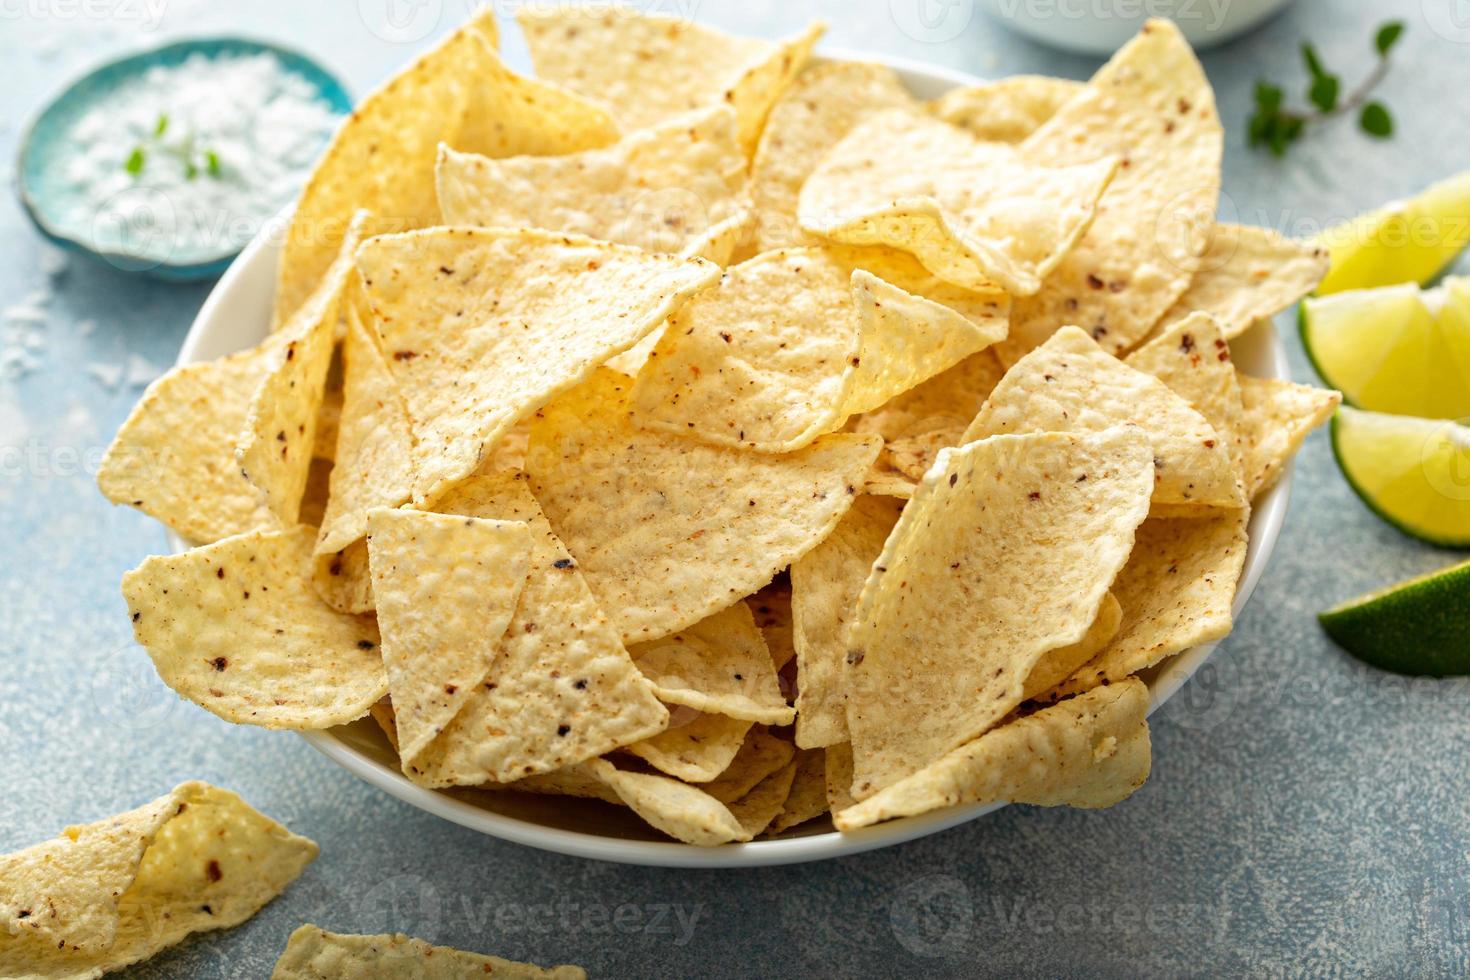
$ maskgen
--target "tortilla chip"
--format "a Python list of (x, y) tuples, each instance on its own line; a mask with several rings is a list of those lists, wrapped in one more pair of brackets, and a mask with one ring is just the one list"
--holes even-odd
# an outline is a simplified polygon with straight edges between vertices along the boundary
[[(1044, 165), (1003, 144), (982, 142), (960, 129), (917, 110), (889, 110), (860, 121), (817, 166), (801, 189), (797, 214), (803, 230), (853, 245), (886, 245), (910, 251), (935, 274), (952, 283), (974, 289), (1001, 287), (1015, 295), (1033, 294), (1093, 221), (1094, 210), (1118, 163), (1117, 157), (1099, 155), (1089, 162), (1067, 166)], [(1059, 155), (1045, 164), (1077, 157)]]
[(276, 519), (261, 503), (256, 490), (243, 476), (234, 455), (235, 441), (244, 430), (255, 391), (276, 363), (272, 355), (282, 347), (282, 337), (273, 335), (259, 346), (213, 361), (179, 365), (151, 383), (115, 436), (100, 465), (96, 480), (101, 491), (111, 502), (129, 505), (164, 523), (190, 541), (207, 544), (245, 531), (276, 526)]
[(655, 126), (691, 109), (717, 104), (729, 104), (737, 114), (740, 144), (748, 157), (754, 150), (769, 109), (806, 62), (824, 27), (819, 24), (780, 42), (726, 35), (682, 18), (644, 14), (623, 6), (605, 6), (595, 11), (565, 6), (524, 6), (515, 13), (529, 47), (536, 74), (606, 106), (626, 132)]
[(795, 750), (789, 742), (771, 735), (758, 725), (749, 731), (739, 751), (724, 771), (713, 780), (705, 783), (701, 788), (715, 798), (728, 804), (740, 799), (750, 792), (764, 779), (787, 765), (794, 758)]
[(377, 509), (370, 514), (368, 548), (384, 662), (393, 699), (401, 760), (410, 764), (447, 727), (489, 673), (527, 581), (533, 541), (528, 524), (403, 510)]
[(911, 499), (916, 489), (917, 481), (894, 469), (885, 461), (880, 458), (864, 477), (860, 490), (863, 495), (880, 496), (904, 500)]
[[(1097, 616), (1082, 639), (1076, 643), (1050, 650), (1039, 659), (1027, 677), (1022, 693), (1022, 701), (1028, 701), (1048, 692), (1101, 653), (1118, 634), (1122, 621), (1122, 608), (1114, 593), (1110, 591), (1106, 596)], [(1137, 555), (1138, 544), (1136, 538), (1133, 558)], [(1120, 576), (1126, 574), (1127, 564)]]
[(253, 396), (246, 423), (234, 454), (243, 475), (258, 491), (264, 504), (285, 527), (297, 524), (317, 437), (317, 424), (334, 351), (342, 298), (354, 269), (353, 258), (361, 231), (370, 218), (366, 211), (355, 213), (342, 241), (341, 250), (315, 289), (281, 328), (282, 340), (272, 351), (270, 369)]
[(608, 618), (601, 612), (576, 564), (551, 529), (522, 476), (504, 473), (465, 480), (443, 496), (436, 508), (447, 514), (501, 521), (524, 521), (530, 526), (532, 551), (525, 585), (485, 681), (476, 687), (450, 725), (417, 759), (404, 766), (406, 775), (423, 786), (472, 785), (491, 780), (505, 782), (562, 768), (664, 731), (669, 716), (633, 663)]
[(1109, 352), (1123, 352), (1147, 335), (1153, 326), (1184, 294), (1201, 264), (1217, 208), (1223, 136), (1212, 89), (1189, 45), (1176, 26), (1167, 20), (1153, 19), (1093, 77), (1082, 92), (1063, 106), (1018, 148), (1024, 157), (1039, 162), (1094, 160), (1121, 154), (1127, 161), (1101, 198), (1093, 224), (1047, 279), (1041, 291), (1016, 303), (1011, 334), (998, 351), (1005, 363), (1013, 363), (1064, 325), (1074, 324), (1090, 331)]
[(856, 802), (851, 793), (853, 781), (853, 758), (851, 745), (848, 741), (828, 746), (825, 750), (825, 787), (829, 811), (834, 814), (851, 806)]
[(628, 381), (614, 372), (603, 371), (541, 411), (533, 427), (526, 465), (533, 489), (553, 527), (575, 557), (601, 607), (613, 618), (626, 642), (646, 642), (680, 631), (754, 591), (828, 535), (854, 498), (857, 484), (880, 448), (875, 438), (841, 434), (826, 436), (796, 453), (774, 456), (712, 446), (672, 434), (636, 429), (629, 420)]
[(1148, 688), (1135, 677), (1088, 693), (1007, 723), (952, 751), (929, 766), (852, 807), (834, 812), (833, 821), (840, 831), (849, 831), (895, 817), (911, 816), (954, 805), (1005, 801), (1045, 806), (1108, 807), (1128, 797), (1146, 781), (1150, 767), (1150, 742), (1147, 722)]
[(698, 846), (713, 846), (734, 841), (748, 841), (751, 836), (726, 806), (697, 787), (664, 776), (619, 770), (608, 761), (599, 759), (588, 764), (619, 796), (625, 803), (654, 828), (681, 841)]
[(704, 783), (714, 779), (727, 769), (740, 750), (753, 723), (716, 714), (699, 714), (683, 724), (671, 724), (667, 730), (644, 740), (625, 747), (626, 751), (662, 771), (687, 782)]
[(660, 701), (682, 705), (704, 712), (773, 725), (792, 724), (796, 712), (783, 698), (771, 653), (747, 603), (742, 601), (670, 636), (634, 647), (629, 651), (641, 673), (650, 680)]
[(635, 248), (533, 230), (442, 228), (374, 238), (359, 249), (358, 261), (383, 352), (413, 424), (417, 446), (414, 500), (420, 504), (477, 469), (498, 442), (517, 422), (588, 376), (601, 362), (639, 342), (693, 293), (720, 276), (718, 267), (706, 262), (652, 254)]
[(672, 318), (633, 387), (634, 418), (638, 425), (691, 435), (712, 443), (776, 453), (802, 449), (822, 434), (839, 430), (851, 414), (872, 409), (1005, 336), (1004, 298), (995, 301), (990, 316), (978, 322), (949, 307), (911, 293), (848, 261), (847, 254), (805, 248), (767, 252), (728, 270), (717, 285), (694, 298)]
[(727, 808), (740, 824), (750, 839), (764, 833), (782, 811), (790, 794), (796, 771), (796, 762), (794, 758), (785, 765), (762, 778), (752, 789), (739, 799), (727, 804)]
[(754, 252), (818, 243), (818, 239), (802, 231), (797, 220), (797, 202), (802, 185), (824, 156), (858, 122), (874, 112), (913, 105), (913, 99), (891, 68), (880, 64), (840, 61), (809, 67), (793, 83), (770, 110), (751, 168), (751, 198), (758, 216)]
[(323, 604), (310, 589), (312, 527), (298, 526), (288, 530), (251, 532), (179, 554), (151, 556), (123, 577), (122, 590), (132, 617), (136, 641), (146, 649), (163, 681), (177, 693), (227, 721), (270, 728), (322, 729), (361, 718), (388, 689), (373, 619), (340, 614)]
[(279, 328), (306, 299), (335, 257), (353, 212), (362, 207), (374, 212), (363, 236), (405, 231), (433, 224), (439, 219), (433, 177), (438, 145), (444, 142), (462, 151), (500, 157), (530, 154), (563, 154), (606, 145), (618, 139), (617, 126), (604, 110), (545, 81), (519, 76), (509, 70), (497, 55), (493, 8), (478, 10), (470, 21), (362, 101), (339, 129), (304, 188), (288, 228), (278, 270), (274, 322)]
[(273, 971), (271, 980), (356, 980), (370, 976), (379, 980), (455, 980), (492, 975), (498, 980), (585, 980), (587, 973), (576, 966), (542, 967), (433, 944), (403, 935), (351, 935), (330, 933), (310, 923), (295, 929)]
[(318, 846), (259, 813), (233, 793), (201, 782), (186, 782), (167, 795), (119, 816), (67, 829), (57, 837), (0, 859), (0, 976), (56, 979), (94, 977), (145, 960), (196, 932), (233, 927), (245, 921), (286, 888), (317, 855)]
[(390, 697), (386, 696), (373, 704), (368, 713), (383, 732), (390, 745), (396, 754), (399, 750), (399, 744), (396, 723), (396, 718)]
[(324, 515), (329, 491), (330, 473), (334, 465), (330, 459), (313, 458), (309, 466), (307, 482), (300, 504), (300, 522), (315, 527), (319, 526)]
[(344, 298), (338, 325), (341, 334), (329, 367), (321, 404), (318, 409), (315, 438), (312, 450), (313, 458), (334, 461), (339, 433), (344, 394), (345, 364), (341, 341), (346, 338), (348, 300), (360, 287), (360, 280), (355, 274), (349, 278), (348, 290)]
[(726, 105), (708, 107), (631, 134), (610, 147), (555, 157), (517, 157), (499, 160), (440, 147), (436, 176), (442, 221), (447, 225), (533, 227), (637, 246), (650, 251), (709, 257), (723, 266), (735, 242), (728, 232), (732, 222), (742, 229), (749, 218), (743, 196), (747, 162), (737, 139), (735, 113)]
[(611, 787), (597, 777), (590, 762), (582, 762), (544, 773), (528, 776), (510, 783), (500, 784), (486, 783), (482, 788), (496, 790), (511, 790), (542, 795), (568, 796), (579, 798), (597, 799), (618, 806), (624, 806), (623, 801)]
[(846, 632), (856, 610), (857, 601), (873, 565), (899, 517), (900, 508), (887, 498), (864, 496), (857, 500), (829, 537), (791, 567), (793, 630), (798, 676), (796, 744), (804, 748), (823, 747), (848, 740), (845, 689)]
[(1157, 471), (1153, 499), (1160, 504), (1198, 504), (1224, 508), (1244, 506), (1245, 497), (1225, 439), (1206, 419), (1159, 379), (1128, 366), (1104, 351), (1079, 328), (1065, 327), (1015, 365), (996, 388), (962, 438), (962, 444), (997, 434), (1052, 431), (1100, 432), (1117, 425), (1133, 423), (1143, 428), (1153, 449)]
[(1223, 224), (1216, 224), (1199, 268), (1185, 291), (1154, 328), (1152, 337), (1163, 333), (1195, 311), (1207, 312), (1218, 320), (1226, 340), (1244, 334), (1256, 320), (1270, 318), (1309, 294), (1327, 273), (1329, 262), (1328, 250), (1310, 243), (1289, 239), (1268, 228)]
[(745, 600), (751, 610), (769, 649), (774, 668), (779, 671), (796, 656), (794, 643), (790, 585), (779, 579)]
[(1243, 509), (1206, 519), (1150, 519), (1139, 527), (1133, 553), (1112, 587), (1124, 611), (1121, 626), (1111, 642), (1056, 689), (1055, 697), (1085, 692), (1098, 684), (1122, 680), (1187, 649), (1222, 639), (1232, 628), (1232, 604), (1248, 548), (1247, 511)]
[(881, 406), (852, 420), (850, 428), (854, 432), (879, 434), (889, 443), (909, 438), (917, 438), (936, 433), (951, 434), (955, 445), (1005, 373), (992, 349), (988, 348), (965, 359), (947, 370), (896, 396)]
[(1341, 393), (1275, 379), (1261, 379), (1239, 374), (1244, 413), (1241, 429), (1245, 445), (1243, 468), (1247, 497), (1252, 500), (1273, 486), (1308, 434), (1332, 416), (1341, 401)]
[(792, 763), (793, 777), (789, 791), (780, 813), (776, 815), (764, 831), (768, 835), (778, 834), (785, 830), (805, 823), (820, 816), (828, 811), (825, 774), (825, 751), (818, 749), (804, 749), (798, 751)]
[(1136, 427), (1119, 427), (1102, 433), (1085, 435), (1054, 433), (993, 437), (943, 452), (898, 521), (864, 586), (848, 636), (847, 713), (855, 766), (854, 795), (861, 799), (925, 767), (953, 749), (981, 735), (1020, 703), (1026, 678), (1046, 652), (1081, 641), (1097, 617), (1108, 588), (1132, 548), (1135, 527), (1145, 519), (1154, 478), (1153, 451)]
[(1054, 115), (1067, 102), (1082, 92), (1085, 86), (1075, 81), (1045, 76), (1019, 75), (977, 85), (952, 89), (927, 106), (929, 110), (944, 121), (964, 129), (979, 139), (1014, 144), (1023, 141)]

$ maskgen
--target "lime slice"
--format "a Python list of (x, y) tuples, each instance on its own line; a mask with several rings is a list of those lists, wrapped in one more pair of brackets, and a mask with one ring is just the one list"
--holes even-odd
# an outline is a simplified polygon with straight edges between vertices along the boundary
[(1409, 535), (1434, 544), (1455, 547), (1470, 546), (1470, 429), (1453, 422), (1367, 412), (1343, 407), (1332, 420), (1331, 435), (1334, 454), (1350, 485), (1371, 509)]
[(1345, 292), (1303, 300), (1298, 317), (1304, 344), (1319, 374), (1329, 385), (1340, 390), (1349, 404), (1365, 409), (1434, 418), (1456, 419), (1470, 415), (1470, 277), (1449, 278), (1437, 289), (1422, 291), (1414, 283)]
[(1436, 676), (1470, 674), (1470, 562), (1464, 562), (1343, 603), (1319, 614), (1319, 621), (1332, 639), (1351, 654), (1372, 665), (1402, 674)]
[(1409, 282), (1426, 283), (1439, 274), (1470, 240), (1470, 171), (1433, 185), (1411, 199), (1394, 203), (1323, 231), (1316, 241), (1330, 251), (1331, 270), (1318, 287), (1318, 295)]

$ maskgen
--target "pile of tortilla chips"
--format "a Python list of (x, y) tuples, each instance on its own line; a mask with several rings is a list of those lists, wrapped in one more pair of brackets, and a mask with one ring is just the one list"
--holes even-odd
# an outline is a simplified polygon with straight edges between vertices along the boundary
[(1208, 80), (1175, 26), (1153, 20), (1087, 83), (1021, 76), (920, 102), (881, 64), (808, 63), (819, 27), (778, 42), (730, 38), (688, 22), (604, 7), (526, 9), (519, 16), (538, 76), (522, 78), (500, 62), (491, 14), (484, 12), (362, 103), (327, 150), (296, 211), (281, 259), (273, 333), (251, 351), (177, 369), (153, 384), (116, 438), (98, 479), (107, 496), (159, 518), (198, 547), (148, 559), (122, 582), (137, 636), (172, 689), (228, 721), (281, 729), (323, 729), (372, 716), (415, 784), (581, 797), (629, 808), (659, 832), (713, 846), (801, 828), (828, 811), (840, 831), (964, 802), (1105, 806), (1129, 796), (1149, 772), (1146, 670), (1229, 631), (1251, 507), (1339, 396), (1237, 373), (1230, 341), (1307, 293), (1327, 270), (1324, 253), (1262, 229), (1215, 224), (1223, 134)]

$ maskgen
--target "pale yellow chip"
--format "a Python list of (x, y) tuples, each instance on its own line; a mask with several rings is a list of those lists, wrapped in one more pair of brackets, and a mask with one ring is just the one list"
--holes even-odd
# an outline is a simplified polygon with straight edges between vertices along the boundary
[(795, 719), (795, 710), (785, 702), (770, 651), (748, 605), (741, 601), (665, 638), (634, 646), (630, 651), (640, 672), (651, 681), (660, 700), (667, 704), (678, 704), (703, 712), (772, 725), (788, 725)]
[(749, 731), (739, 751), (724, 771), (713, 780), (707, 782), (700, 788), (715, 798), (728, 804), (745, 797), (763, 780), (787, 765), (794, 757), (795, 749), (788, 741), (771, 735), (760, 725)]
[(848, 638), (847, 711), (855, 768), (854, 795), (861, 799), (917, 771), (984, 732), (1020, 703), (1026, 678), (1046, 652), (1081, 641), (1097, 617), (1110, 584), (1132, 549), (1135, 528), (1146, 516), (1154, 478), (1153, 451), (1137, 427), (1118, 427), (1095, 435), (1052, 433), (993, 437), (944, 451), (899, 519), (864, 585)]
[(330, 473), (333, 467), (332, 460), (316, 457), (311, 460), (308, 472), (308, 477), (301, 501), (299, 518), (301, 523), (318, 528), (325, 512), (329, 490)]
[(271, 975), (271, 980), (427, 980), (468, 980), (472, 977), (492, 977), (496, 980), (585, 980), (587, 974), (582, 968), (566, 965), (546, 968), (493, 956), (436, 945), (404, 935), (357, 935), (332, 933), (308, 923), (294, 930)]
[(590, 761), (575, 764), (545, 773), (528, 776), (511, 783), (501, 784), (485, 784), (482, 788), (494, 790), (510, 790), (541, 795), (552, 795), (596, 799), (619, 806), (625, 805), (613, 789), (595, 775)]
[(1055, 695), (1064, 696), (1085, 691), (1099, 684), (1120, 681), (1185, 650), (1224, 638), (1232, 627), (1232, 604), (1247, 552), (1247, 512), (1243, 509), (1204, 519), (1150, 519), (1139, 527), (1133, 552), (1113, 586), (1124, 616), (1115, 638), (1056, 689)]
[(698, 846), (714, 846), (734, 841), (748, 841), (753, 835), (746, 832), (739, 820), (725, 805), (697, 787), (660, 775), (630, 772), (617, 769), (611, 762), (599, 759), (588, 764), (598, 776), (612, 788), (625, 803), (654, 828), (681, 841)]
[(987, 349), (965, 359), (949, 369), (898, 395), (878, 408), (852, 420), (851, 429), (855, 432), (880, 434), (887, 442), (919, 437), (936, 432), (952, 433), (955, 444), (1005, 373), (992, 349)]
[(764, 777), (744, 795), (737, 800), (726, 804), (728, 809), (741, 825), (746, 835), (753, 837), (766, 832), (776, 818), (782, 813), (791, 791), (797, 767), (797, 761), (793, 758), (782, 767)]
[(807, 68), (792, 84), (771, 109), (750, 169), (750, 194), (757, 216), (754, 251), (761, 252), (778, 248), (816, 243), (814, 237), (802, 231), (797, 220), (797, 203), (802, 184), (825, 155), (858, 122), (874, 112), (913, 105), (913, 99), (891, 68), (880, 64), (838, 61)]
[(312, 527), (298, 526), (288, 530), (251, 532), (179, 554), (151, 556), (123, 577), (122, 586), (137, 642), (146, 649), (163, 681), (177, 693), (227, 721), (270, 728), (322, 729), (361, 718), (388, 689), (373, 619), (338, 613), (324, 604), (310, 587)]
[(725, 35), (683, 17), (642, 14), (627, 6), (603, 5), (593, 9), (565, 6), (523, 6), (516, 15), (529, 47), (536, 74), (606, 106), (626, 132), (654, 126), (691, 109), (714, 104), (729, 104), (737, 114), (740, 143), (747, 155), (753, 152), (770, 108), (805, 63), (824, 27), (818, 23), (799, 34), (778, 42)]
[(443, 225), (530, 227), (577, 234), (663, 252), (708, 258), (721, 266), (728, 261), (735, 239), (729, 228), (744, 228), (750, 217), (745, 199), (746, 159), (737, 139), (735, 113), (726, 105), (708, 107), (628, 135), (610, 147), (561, 156), (496, 159), (440, 147), (436, 179)]
[(270, 353), (271, 367), (253, 397), (244, 430), (235, 449), (235, 458), (246, 479), (258, 490), (263, 503), (285, 527), (297, 523), (317, 440), (317, 426), (336, 343), (341, 301), (354, 272), (353, 257), (369, 215), (361, 210), (354, 217), (343, 238), (339, 253), (317, 286), (281, 328), (282, 340)]
[(950, 282), (976, 290), (1000, 286), (1016, 296), (1033, 294), (1091, 224), (1095, 209), (1118, 164), (1118, 157), (1100, 155), (1084, 163), (1075, 156), (1039, 161), (1003, 144), (982, 142), (962, 130), (916, 109), (879, 112), (856, 125), (823, 159), (802, 187), (798, 205), (799, 225), (808, 232), (854, 245), (886, 245), (910, 251), (933, 273)]
[(824, 773), (826, 793), (829, 811), (834, 814), (851, 806), (856, 802), (851, 792), (853, 781), (853, 759), (851, 743), (844, 742), (828, 746), (825, 750), (826, 755)]
[(626, 746), (624, 750), (663, 772), (687, 782), (705, 783), (714, 779), (727, 769), (740, 750), (753, 723), (716, 714), (693, 714), (686, 709), (681, 711), (677, 710), (667, 730), (642, 741)]
[(490, 672), (527, 581), (533, 545), (527, 523), (403, 510), (379, 509), (370, 513), (368, 551), (384, 660), (393, 701), (400, 756), (406, 764), (413, 764), (429, 743), (446, 728)]
[(1241, 374), (1239, 378), (1243, 403), (1244, 415), (1241, 429), (1245, 446), (1243, 469), (1248, 497), (1253, 500), (1275, 483), (1308, 434), (1332, 416), (1341, 401), (1341, 394), (1335, 391), (1315, 388), (1278, 379), (1260, 379)]
[(304, 188), (287, 231), (277, 275), (274, 322), (279, 328), (306, 299), (334, 259), (354, 211), (366, 207), (374, 216), (364, 235), (404, 231), (433, 224), (439, 219), (433, 177), (438, 146), (442, 141), (462, 151), (500, 157), (528, 154), (563, 154), (605, 145), (618, 139), (618, 127), (604, 110), (545, 81), (519, 76), (509, 70), (496, 52), (494, 10), (488, 6), (476, 12), (469, 22), (361, 101), (336, 134)]
[(1196, 409), (1157, 378), (1133, 368), (1109, 354), (1077, 327), (1063, 328), (1010, 369), (962, 437), (962, 443), (998, 434), (1033, 432), (1099, 432), (1120, 424), (1136, 423), (1146, 432), (1155, 457), (1156, 479), (1153, 498), (1157, 504), (1195, 504), (1216, 507), (1239, 507), (1245, 504), (1244, 492), (1225, 439)]
[(1055, 114), (1068, 101), (1083, 92), (1086, 86), (1075, 81), (1045, 76), (1018, 75), (976, 85), (952, 89), (927, 106), (940, 119), (964, 129), (982, 140), (1016, 144), (1028, 137)]
[(820, 545), (792, 565), (791, 571), (793, 635), (796, 652), (798, 689), (795, 739), (798, 746), (810, 749), (847, 741), (845, 684), (847, 647), (846, 633), (855, 613), (859, 595), (899, 516), (900, 508), (888, 497), (862, 496)]
[(1146, 781), (1152, 756), (1147, 722), (1148, 688), (1134, 677), (1018, 718), (952, 751), (935, 762), (850, 808), (833, 811), (833, 821), (839, 830), (848, 831), (893, 818), (916, 815), (945, 807), (974, 803), (1013, 802), (1045, 806), (1108, 807), (1126, 799)]
[(187, 782), (160, 798), (126, 813), (90, 824), (69, 827), (56, 838), (0, 858), (0, 975), (48, 980), (91, 978), (140, 962), (198, 932), (232, 927), (245, 921), (286, 888), (317, 855), (318, 846), (254, 810), (234, 793), (199, 782)]
[(828, 811), (825, 772), (825, 749), (804, 749), (799, 751), (792, 763), (793, 777), (787, 796), (780, 813), (776, 815), (764, 831), (768, 835), (778, 834), (790, 828), (804, 824)]
[(383, 355), (412, 421), (416, 443), (415, 502), (426, 502), (452, 482), (472, 474), (517, 422), (584, 379), (601, 363), (639, 342), (692, 294), (720, 276), (714, 264), (645, 252), (640, 249), (532, 230), (442, 228), (374, 238), (359, 249), (358, 260)]
[(895, 469), (884, 459), (880, 458), (864, 477), (860, 492), (866, 495), (887, 497), (902, 500), (912, 499), (918, 481)]
[(505, 473), (468, 479), (444, 494), (436, 509), (465, 517), (528, 523), (532, 547), (526, 583), (489, 671), (439, 738), (403, 769), (412, 780), (428, 786), (473, 785), (491, 780), (505, 782), (562, 768), (662, 732), (670, 719), (647, 680), (637, 670), (611, 623), (597, 605), (574, 559), (559, 542), (521, 476)]
[(633, 388), (634, 421), (642, 426), (691, 435), (712, 443), (775, 453), (801, 449), (821, 435), (839, 430), (850, 415), (870, 410), (1005, 336), (1004, 298), (997, 297), (972, 318), (956, 309), (914, 294), (862, 267), (861, 254), (801, 247), (764, 253), (728, 270), (717, 285), (695, 297), (673, 316)]
[[(1027, 701), (1047, 693), (1102, 652), (1117, 635), (1122, 623), (1122, 607), (1114, 593), (1110, 591), (1105, 598), (1097, 616), (1082, 639), (1075, 643), (1048, 651), (1036, 663), (1027, 677), (1022, 693), (1022, 700)], [(1142, 531), (1135, 540), (1133, 558), (1137, 557)], [(1127, 564), (1120, 576), (1126, 575)]]
[(681, 630), (759, 589), (828, 534), (856, 496), (857, 486), (880, 448), (876, 438), (842, 434), (824, 436), (805, 449), (779, 456), (718, 447), (677, 435), (637, 429), (629, 421), (628, 380), (613, 372), (604, 371), (542, 410), (534, 426), (526, 463), (533, 489), (553, 527), (579, 565), (599, 603), (618, 626), (626, 642), (646, 642)]
[(774, 668), (779, 671), (795, 657), (791, 595), (790, 584), (779, 578), (746, 600), (769, 648)]
[(1328, 272), (1329, 258), (1326, 248), (1287, 238), (1268, 228), (1223, 224), (1216, 224), (1199, 267), (1186, 290), (1155, 326), (1152, 336), (1157, 336), (1196, 311), (1207, 312), (1218, 320), (1226, 340), (1244, 334), (1256, 320), (1272, 317), (1310, 293)]
[(1209, 240), (1219, 196), (1223, 133), (1209, 81), (1179, 29), (1167, 20), (1153, 19), (1092, 78), (1082, 92), (1059, 107), (1053, 116), (1018, 147), (1022, 155), (1039, 163), (1077, 162), (1121, 155), (1126, 161), (1102, 197), (1093, 224), (1051, 274), (1038, 294), (1017, 301), (1010, 337), (999, 347), (1003, 361), (1013, 363), (1064, 325), (1077, 325), (1092, 333), (1109, 352), (1123, 352), (1142, 339), (1188, 289)]

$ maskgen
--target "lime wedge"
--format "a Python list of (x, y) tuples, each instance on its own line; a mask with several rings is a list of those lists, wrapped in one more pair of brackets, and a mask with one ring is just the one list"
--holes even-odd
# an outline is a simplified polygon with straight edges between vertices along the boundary
[(1307, 298), (1300, 307), (1299, 322), (1305, 348), (1324, 381), (1341, 391), (1349, 404), (1369, 410), (1434, 418), (1458, 419), (1470, 415), (1470, 277), (1450, 277), (1437, 289), (1423, 291), (1413, 283)]
[(1334, 454), (1351, 487), (1373, 511), (1409, 535), (1434, 544), (1453, 547), (1470, 546), (1470, 429), (1453, 422), (1367, 412), (1342, 407), (1332, 421), (1331, 436)]
[(1470, 562), (1464, 562), (1343, 603), (1319, 614), (1321, 625), (1338, 645), (1360, 659), (1375, 666), (1402, 674), (1436, 676), (1470, 674)]
[(1396, 202), (1323, 231), (1316, 241), (1329, 249), (1332, 268), (1316, 290), (1320, 296), (1347, 290), (1411, 282), (1425, 284), (1446, 267), (1470, 240), (1470, 171), (1433, 185), (1409, 200)]

